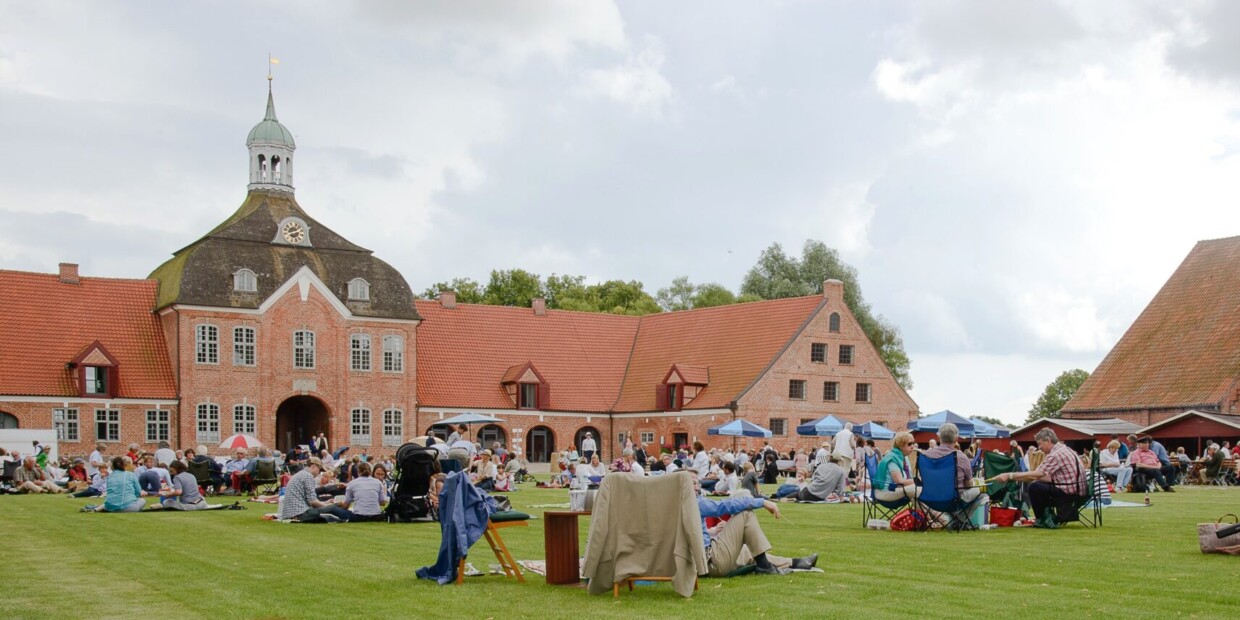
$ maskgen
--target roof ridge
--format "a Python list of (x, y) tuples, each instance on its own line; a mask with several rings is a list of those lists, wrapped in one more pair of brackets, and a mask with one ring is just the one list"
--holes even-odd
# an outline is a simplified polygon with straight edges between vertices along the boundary
[[(124, 278), (101, 276), (79, 276), (78, 281), (88, 280), (118, 282), (148, 282), (155, 281), (151, 278)], [(11, 274), (37, 276), (45, 277), (55, 279), (59, 279), (59, 274), (46, 272), (6, 269), (0, 269), (0, 274)]]

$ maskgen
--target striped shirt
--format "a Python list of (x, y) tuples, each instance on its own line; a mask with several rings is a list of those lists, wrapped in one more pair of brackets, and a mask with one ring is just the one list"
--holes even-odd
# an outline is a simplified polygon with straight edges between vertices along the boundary
[(382, 513), (382, 503), (387, 502), (387, 491), (385, 485), (374, 477), (364, 476), (355, 479), (347, 484), (345, 496), (346, 502), (351, 504), (351, 511), (357, 515), (366, 516), (374, 516)]
[(1049, 483), (1058, 487), (1070, 495), (1085, 495), (1085, 479), (1084, 470), (1076, 454), (1063, 443), (1056, 443), (1047, 455), (1039, 468)]
[(300, 516), (311, 508), (310, 502), (318, 499), (315, 493), (316, 481), (308, 467), (301, 470), (290, 479), (286, 487), (282, 506), (280, 512), (280, 519), (287, 520)]

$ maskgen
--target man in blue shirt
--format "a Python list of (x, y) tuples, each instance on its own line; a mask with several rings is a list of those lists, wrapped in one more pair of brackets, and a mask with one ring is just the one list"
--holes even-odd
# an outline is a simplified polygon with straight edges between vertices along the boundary
[[(789, 573), (791, 569), (811, 569), (817, 563), (817, 554), (791, 559), (769, 554), (771, 546), (753, 513), (757, 508), (765, 509), (777, 519), (782, 518), (778, 505), (772, 501), (749, 497), (735, 497), (717, 502), (703, 497), (696, 473), (687, 467), (684, 474), (693, 476), (699, 510), (703, 519), (702, 528), (709, 568), (708, 575), (715, 577), (726, 576), (742, 566), (756, 563), (756, 573), (782, 575)], [(706, 527), (707, 518), (719, 518), (729, 516), (728, 521), (721, 521), (712, 527)]]

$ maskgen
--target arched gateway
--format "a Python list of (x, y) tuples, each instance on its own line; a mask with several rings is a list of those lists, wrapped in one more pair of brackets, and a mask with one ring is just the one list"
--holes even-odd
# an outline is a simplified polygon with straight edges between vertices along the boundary
[(291, 397), (279, 405), (276, 414), (276, 445), (278, 450), (288, 454), (295, 446), (309, 444), (311, 438), (317, 436), (320, 432), (325, 434), (332, 449), (337, 447), (330, 429), (330, 412), (324, 402), (313, 396), (300, 395)]

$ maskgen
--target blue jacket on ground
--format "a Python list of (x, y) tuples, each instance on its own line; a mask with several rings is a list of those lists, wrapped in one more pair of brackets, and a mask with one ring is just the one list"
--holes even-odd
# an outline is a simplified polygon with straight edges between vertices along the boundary
[(441, 528), (441, 544), (436, 564), (417, 569), (416, 576), (421, 579), (434, 579), (441, 585), (454, 581), (457, 576), (457, 570), (460, 559), (468, 555), (469, 548), (483, 535), (487, 527), (490, 514), (495, 511), (496, 505), (495, 501), (471, 483), (467, 473), (457, 471), (447, 476), (444, 487), (439, 496), (439, 513)]

